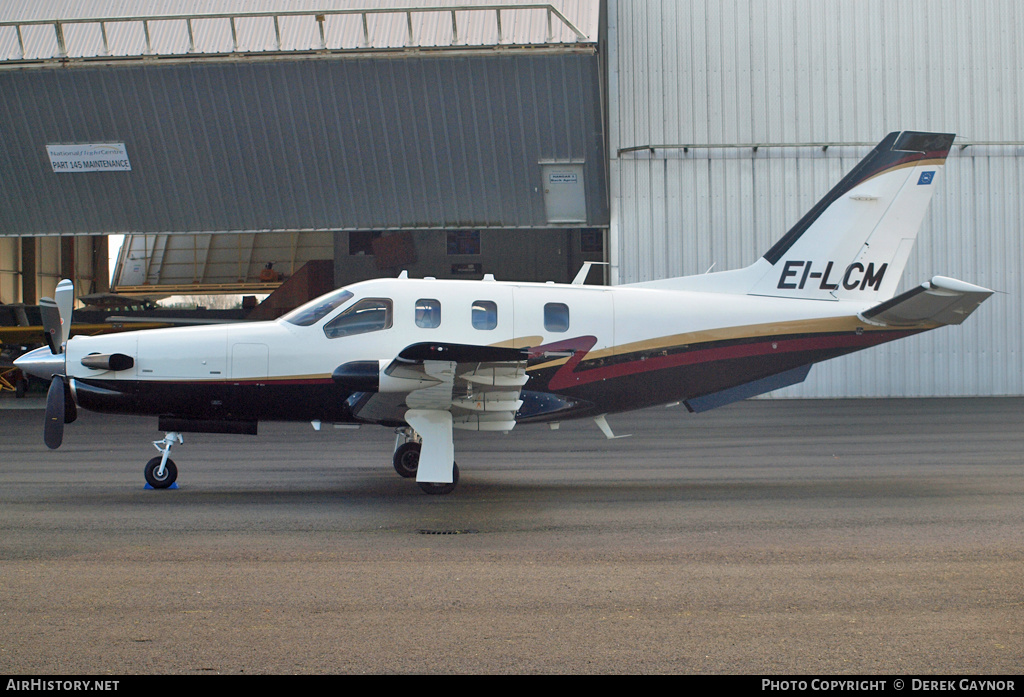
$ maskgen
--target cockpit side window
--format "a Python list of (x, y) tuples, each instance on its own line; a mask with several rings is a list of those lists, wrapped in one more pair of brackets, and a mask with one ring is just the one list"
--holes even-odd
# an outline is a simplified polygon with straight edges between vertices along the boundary
[(324, 326), (324, 334), (331, 339), (338, 338), (388, 329), (392, 326), (392, 301), (388, 299), (365, 299), (356, 303), (333, 319)]
[(415, 322), (418, 327), (425, 328), (435, 328), (440, 325), (441, 317), (441, 305), (439, 301), (434, 299), (421, 299), (416, 302), (415, 309)]
[(329, 294), (315, 299), (299, 307), (284, 315), (279, 319), (299, 326), (309, 326), (315, 324), (353, 297), (353, 292), (341, 289)]
[(472, 310), (472, 325), (475, 329), (482, 330), (492, 330), (496, 328), (497, 324), (497, 306), (495, 302), (483, 300), (473, 301)]

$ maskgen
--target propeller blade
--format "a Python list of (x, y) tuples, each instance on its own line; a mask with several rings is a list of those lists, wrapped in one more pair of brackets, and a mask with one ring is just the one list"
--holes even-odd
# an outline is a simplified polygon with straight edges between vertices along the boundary
[(53, 376), (47, 396), (44, 430), (44, 442), (49, 449), (57, 449), (61, 445), (65, 418), (65, 402), (64, 383), (61, 376)]
[(65, 344), (69, 338), (72, 324), (72, 319), (74, 300), (74, 285), (72, 281), (68, 279), (63, 279), (57, 285), (55, 290), (54, 299), (60, 315), (61, 331), (61, 345)]
[(60, 311), (55, 301), (50, 298), (42, 298), (40, 301), (40, 310), (42, 322), (46, 340), (52, 354), (58, 354), (62, 352), (62, 341), (63, 331), (61, 327), (61, 322)]
[(70, 384), (64, 381), (64, 423), (67, 424), (73, 423), (77, 418), (78, 414), (77, 407), (73, 397)]

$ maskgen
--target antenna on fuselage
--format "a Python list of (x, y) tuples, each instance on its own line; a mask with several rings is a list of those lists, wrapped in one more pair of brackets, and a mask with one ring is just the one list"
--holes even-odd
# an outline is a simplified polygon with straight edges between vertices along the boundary
[(593, 265), (609, 265), (608, 262), (585, 261), (576, 276), (571, 283), (575, 285), (583, 285)]

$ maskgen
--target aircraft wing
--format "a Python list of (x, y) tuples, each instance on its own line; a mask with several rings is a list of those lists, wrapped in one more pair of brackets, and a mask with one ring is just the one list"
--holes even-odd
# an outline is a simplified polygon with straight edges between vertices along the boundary
[(341, 366), (332, 374), (335, 382), (360, 391), (364, 395), (351, 405), (356, 417), (373, 421), (400, 421), (407, 409), (451, 412), (453, 428), (466, 430), (509, 431), (516, 425), (515, 414), (522, 405), (519, 393), (528, 379), (526, 372), (528, 350), (499, 347), (443, 343), (417, 343), (404, 348), (396, 358), (385, 364), (381, 361), (359, 361)]
[(985, 300), (995, 291), (950, 278), (937, 276), (919, 286), (878, 305), (862, 313), (863, 318), (871, 322), (897, 327), (928, 326), (960, 324)]

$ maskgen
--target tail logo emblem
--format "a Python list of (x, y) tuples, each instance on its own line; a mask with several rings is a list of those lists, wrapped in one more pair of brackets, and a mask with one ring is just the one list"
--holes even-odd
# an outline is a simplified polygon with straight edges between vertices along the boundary
[(934, 179), (935, 171), (926, 171), (922, 172), (919, 178), (918, 185), (930, 185)]

